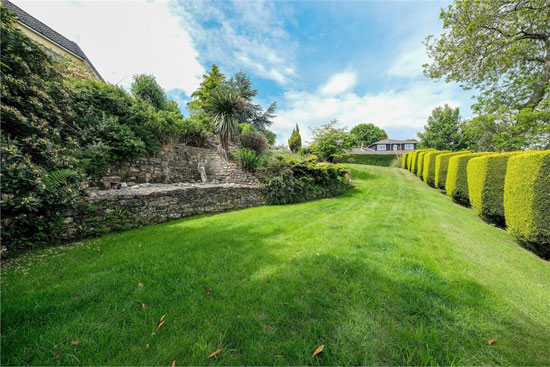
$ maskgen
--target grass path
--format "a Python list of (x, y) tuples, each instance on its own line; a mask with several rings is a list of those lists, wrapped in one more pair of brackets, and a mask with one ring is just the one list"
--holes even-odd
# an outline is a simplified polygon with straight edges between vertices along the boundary
[[(170, 365), (174, 359), (178, 365), (381, 365), (467, 364), (550, 365), (550, 264), (521, 248), (507, 232), (482, 222), (472, 210), (459, 206), (402, 169), (351, 165), (357, 187), (336, 198), (294, 205), (261, 207), (215, 215), (196, 217), (92, 239), (70, 246), (35, 251), (2, 268), (2, 365)], [(326, 352), (314, 360), (310, 354), (323, 343)], [(211, 352), (225, 348), (216, 358), (206, 359)], [(155, 332), (160, 316), (165, 315), (165, 324)]]

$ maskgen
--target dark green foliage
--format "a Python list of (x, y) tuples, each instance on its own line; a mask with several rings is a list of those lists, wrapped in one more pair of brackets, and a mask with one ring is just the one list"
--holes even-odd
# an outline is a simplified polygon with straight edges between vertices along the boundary
[(352, 128), (350, 132), (354, 135), (355, 139), (353, 143), (358, 146), (365, 145), (363, 146), (368, 146), (379, 140), (385, 139), (388, 137), (386, 132), (382, 129), (371, 123), (364, 124), (359, 124)]
[(264, 130), (262, 132), (267, 139), (269, 145), (273, 146), (274, 144), (275, 146), (276, 138), (276, 133), (270, 130)]
[(239, 136), (240, 145), (244, 148), (254, 151), (258, 155), (264, 152), (267, 148), (267, 140), (265, 136), (261, 133), (252, 131), (249, 131), (244, 133)]
[(341, 157), (341, 162), (346, 163), (352, 163), (377, 166), (389, 167), (395, 164), (398, 156), (394, 154), (346, 154)]
[(312, 157), (304, 159), (293, 157), (278, 156), (274, 159), (270, 160), (266, 166), (258, 169), (257, 176), (260, 181), (263, 192), (269, 204), (281, 204), (296, 203), (311, 200), (336, 196), (346, 191), (351, 187), (351, 183), (349, 179), (349, 171), (343, 167), (338, 165), (327, 163), (316, 163), (318, 157)]
[(294, 153), (298, 152), (302, 146), (301, 136), (300, 133), (298, 124), (297, 123), (295, 127), (293, 130), (288, 142), (289, 149)]
[(550, 150), (538, 152), (530, 152), (514, 155), (509, 158), (505, 180), (504, 197), (504, 204), (506, 224), (511, 232), (520, 240), (545, 258), (550, 258)]
[(134, 97), (145, 101), (151, 105), (156, 109), (159, 110), (163, 108), (166, 101), (166, 96), (164, 91), (156, 81), (155, 77), (152, 75), (144, 74), (134, 75), (134, 80), (131, 86), (131, 91)]

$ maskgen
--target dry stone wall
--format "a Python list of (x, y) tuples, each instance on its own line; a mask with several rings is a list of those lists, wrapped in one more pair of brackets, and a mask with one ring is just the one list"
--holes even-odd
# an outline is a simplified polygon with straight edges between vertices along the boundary
[(258, 183), (254, 176), (239, 169), (235, 163), (225, 161), (214, 149), (199, 148), (180, 145), (176, 145), (170, 149), (166, 149), (153, 156), (136, 158), (122, 162), (111, 168), (107, 175), (98, 182), (100, 189), (111, 189), (121, 182), (125, 182), (130, 186), (141, 183), (162, 183), (166, 184), (182, 182), (188, 182), (197, 183), (202, 182), (199, 167), (204, 166), (207, 183), (232, 183), (244, 185), (257, 185)]
[(144, 226), (204, 213), (215, 213), (261, 205), (266, 203), (259, 187), (247, 185), (229, 184), (197, 184), (181, 183), (179, 184), (153, 184), (133, 189), (103, 190), (91, 192), (90, 197), (75, 210), (66, 214), (67, 230), (64, 235), (67, 240), (79, 238)]

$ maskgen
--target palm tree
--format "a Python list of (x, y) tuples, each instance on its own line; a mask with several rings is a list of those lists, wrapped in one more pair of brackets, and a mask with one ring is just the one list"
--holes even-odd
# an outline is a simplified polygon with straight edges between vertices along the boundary
[(205, 107), (206, 112), (212, 117), (213, 130), (218, 136), (223, 148), (227, 153), (230, 139), (238, 134), (238, 117), (247, 102), (235, 91), (227, 90), (220, 90), (211, 95), (208, 100)]

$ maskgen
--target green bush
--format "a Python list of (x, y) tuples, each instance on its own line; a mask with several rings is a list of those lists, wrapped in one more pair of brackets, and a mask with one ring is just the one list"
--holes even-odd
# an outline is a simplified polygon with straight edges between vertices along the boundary
[(468, 161), (473, 158), (488, 154), (484, 152), (479, 153), (473, 153), (460, 155), (452, 157), (449, 160), (446, 184), (445, 184), (447, 195), (451, 196), (456, 201), (465, 205), (469, 205), (469, 193), (467, 175), (467, 169)]
[(522, 242), (545, 258), (550, 258), (550, 150), (535, 152), (530, 152), (514, 155), (509, 158), (504, 187), (504, 205), (506, 224), (509, 230)]
[(328, 163), (316, 163), (312, 159), (299, 159), (295, 157), (288, 158), (283, 156), (276, 156), (275, 159), (270, 160), (265, 167), (258, 168), (257, 175), (260, 182), (262, 190), (269, 204), (282, 204), (295, 203), (329, 197), (331, 197), (341, 194), (352, 187), (349, 177), (349, 171), (340, 165)]
[(463, 151), (459, 152), (446, 153), (436, 156), (435, 161), (435, 177), (434, 179), (435, 183), (435, 187), (444, 190), (447, 177), (449, 159), (452, 157), (465, 154), (469, 154), (469, 152)]
[(253, 151), (258, 155), (262, 153), (267, 150), (268, 144), (267, 139), (262, 133), (251, 131), (243, 133), (239, 136), (240, 143), (243, 148), (249, 149)]
[(409, 154), (411, 154), (411, 158), (410, 171), (416, 174), (417, 172), (418, 166), (418, 162), (419, 154), (428, 150), (430, 149), (417, 149), (419, 150), (414, 150), (414, 151)]
[(349, 158), (353, 159), (353, 163), (357, 164), (378, 166), (389, 167), (396, 162), (398, 156), (395, 154), (346, 154), (341, 157), (341, 162), (349, 162)]
[(409, 153), (404, 153), (403, 155), (402, 153), (401, 160), (401, 168), (407, 169), (407, 160)]
[(259, 160), (256, 152), (250, 149), (246, 148), (241, 148), (237, 150), (237, 161), (242, 169), (249, 172), (255, 172), (258, 166)]
[(407, 153), (407, 163), (406, 165), (408, 170), (411, 171), (412, 160), (414, 151), (412, 152)]
[(416, 171), (417, 176), (421, 178), (422, 180), (422, 174), (423, 168), (424, 158), (427, 153), (431, 151), (432, 150), (426, 150), (418, 153), (417, 163), (417, 173)]
[(470, 203), (480, 216), (493, 222), (499, 225), (504, 225), (504, 186), (508, 159), (513, 155), (518, 153), (513, 152), (511, 153), (501, 153), (489, 154), (479, 157), (471, 159), (468, 163), (467, 168), (467, 175)]
[(430, 151), (425, 154), (423, 164), (422, 174), (422, 178), (429, 186), (434, 187), (435, 185), (435, 165), (436, 157), (442, 154), (448, 153), (450, 151)]

